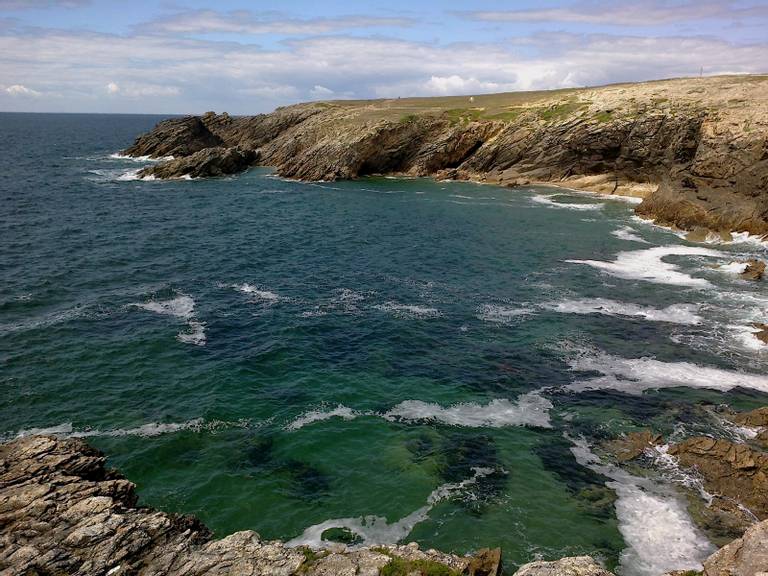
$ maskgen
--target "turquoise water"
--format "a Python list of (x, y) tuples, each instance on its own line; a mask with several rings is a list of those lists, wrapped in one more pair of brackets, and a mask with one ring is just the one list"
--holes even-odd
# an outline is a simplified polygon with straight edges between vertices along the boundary
[[(768, 290), (715, 265), (765, 253), (765, 247), (751, 241), (701, 246), (632, 218), (632, 204), (551, 188), (511, 189), (471, 184), (377, 177), (342, 183), (295, 183), (274, 178), (268, 169), (255, 169), (236, 177), (203, 181), (154, 182), (131, 179), (140, 162), (110, 156), (159, 120), (148, 116), (48, 115), (0, 114), (0, 267), (3, 279), (0, 291), (0, 414), (4, 439), (41, 430), (89, 438), (136, 484), (144, 504), (200, 516), (219, 536), (250, 528), (266, 537), (316, 543), (323, 526), (347, 525), (374, 543), (403, 539), (461, 553), (485, 546), (502, 546), (508, 565), (569, 554), (596, 554), (625, 574), (651, 573), (631, 557), (650, 562), (633, 529), (665, 537), (652, 518), (637, 518), (622, 490), (635, 481), (577, 460), (571, 447), (649, 425), (666, 433), (735, 434), (704, 406), (755, 407), (768, 401), (768, 357), (749, 333), (749, 322), (766, 319)], [(661, 477), (640, 488), (686, 520), (673, 482)], [(707, 548), (706, 536), (690, 528), (689, 543), (695, 556)], [(606, 481), (621, 497), (615, 505)]]

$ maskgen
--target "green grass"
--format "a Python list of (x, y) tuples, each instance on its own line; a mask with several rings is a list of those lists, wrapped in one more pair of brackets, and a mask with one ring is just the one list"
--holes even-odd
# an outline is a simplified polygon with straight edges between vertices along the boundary
[(456, 108), (445, 111), (445, 114), (452, 124), (465, 123), (479, 120), (484, 114), (484, 109), (472, 108)]
[(420, 574), (420, 576), (459, 576), (459, 572), (452, 569), (447, 566), (431, 560), (407, 560), (395, 557), (381, 569), (380, 576), (408, 576), (414, 573)]
[(509, 121), (513, 121), (517, 119), (524, 111), (523, 109), (515, 109), (504, 112), (497, 113), (484, 116), (484, 119), (493, 120)]
[(609, 122), (613, 117), (612, 112), (604, 111), (603, 111), (596, 113), (595, 118), (597, 122), (602, 123)]
[(412, 114), (408, 114), (401, 116), (399, 122), (405, 124), (413, 123), (419, 120), (419, 115), (411, 113)]
[(583, 110), (589, 106), (589, 102), (573, 100), (569, 100), (546, 108), (541, 108), (538, 110), (538, 114), (541, 119), (547, 121), (551, 121), (560, 120), (572, 115)]

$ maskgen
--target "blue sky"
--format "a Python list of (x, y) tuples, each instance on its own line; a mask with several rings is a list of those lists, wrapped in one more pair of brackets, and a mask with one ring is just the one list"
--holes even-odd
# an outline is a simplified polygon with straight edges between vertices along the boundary
[(267, 111), (284, 104), (315, 99), (443, 95), (569, 87), (690, 75), (707, 74), (768, 72), (768, 0), (532, 1), (328, 1), (286, 0), (282, 2), (196, 1), (0, 0), (0, 111), (191, 113), (211, 110), (247, 113)]

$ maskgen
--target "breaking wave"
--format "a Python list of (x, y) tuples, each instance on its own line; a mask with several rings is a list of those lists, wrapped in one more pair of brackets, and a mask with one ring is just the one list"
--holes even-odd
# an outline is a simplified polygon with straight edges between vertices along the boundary
[(599, 210), (603, 209), (604, 205), (603, 203), (573, 203), (559, 202), (553, 199), (555, 198), (568, 196), (564, 194), (554, 194), (552, 195), (536, 195), (531, 197), (531, 201), (540, 204), (555, 208), (582, 211)]
[(389, 421), (406, 422), (433, 422), (451, 426), (464, 427), (482, 427), (499, 428), (509, 426), (524, 426), (550, 428), (549, 410), (553, 406), (548, 399), (534, 391), (522, 395), (514, 402), (507, 399), (495, 399), (486, 404), (481, 404), (472, 402), (455, 404), (445, 408), (439, 404), (415, 400), (405, 400), (385, 412), (360, 411), (341, 405), (329, 410), (314, 410), (304, 413), (286, 426), (286, 430), (297, 430), (307, 425), (333, 418), (348, 420), (363, 416), (382, 418)]
[(698, 288), (709, 288), (713, 285), (705, 279), (693, 277), (680, 271), (676, 265), (664, 261), (663, 257), (670, 256), (686, 255), (712, 257), (722, 257), (724, 253), (706, 248), (682, 246), (663, 246), (638, 251), (620, 252), (613, 262), (594, 260), (582, 260), (570, 259), (566, 262), (591, 266), (611, 275), (625, 279)]
[(623, 240), (636, 242), (648, 244), (648, 242), (641, 237), (637, 235), (635, 230), (629, 226), (623, 226), (611, 232), (612, 235), (618, 238)]
[(182, 342), (202, 346), (206, 344), (205, 324), (195, 319), (195, 301), (189, 296), (182, 294), (174, 298), (167, 300), (131, 304), (130, 306), (146, 310), (158, 314), (172, 316), (186, 321), (187, 326), (187, 330), (181, 332), (177, 335), (177, 339)]
[(599, 314), (611, 316), (634, 317), (656, 322), (665, 322), (688, 325), (696, 325), (704, 321), (697, 313), (699, 306), (692, 304), (675, 304), (661, 309), (619, 302), (603, 298), (583, 298), (542, 304), (543, 308), (561, 313), (578, 314)]

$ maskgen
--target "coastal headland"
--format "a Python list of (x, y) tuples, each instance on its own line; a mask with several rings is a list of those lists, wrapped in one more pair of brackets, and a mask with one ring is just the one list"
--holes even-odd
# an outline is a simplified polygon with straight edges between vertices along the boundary
[(603, 194), (616, 194), (642, 198), (636, 214), (661, 224), (694, 232), (694, 238), (743, 232), (762, 236), (768, 234), (768, 76), (718, 76), (611, 85), (602, 87), (468, 96), (314, 102), (282, 107), (269, 114), (237, 117), (212, 113), (164, 120), (124, 151), (125, 155), (163, 160), (139, 173), (142, 178), (198, 178), (236, 173), (255, 165), (272, 166), (281, 177), (309, 181), (350, 179), (375, 174), (458, 179), (512, 186), (546, 183)]

